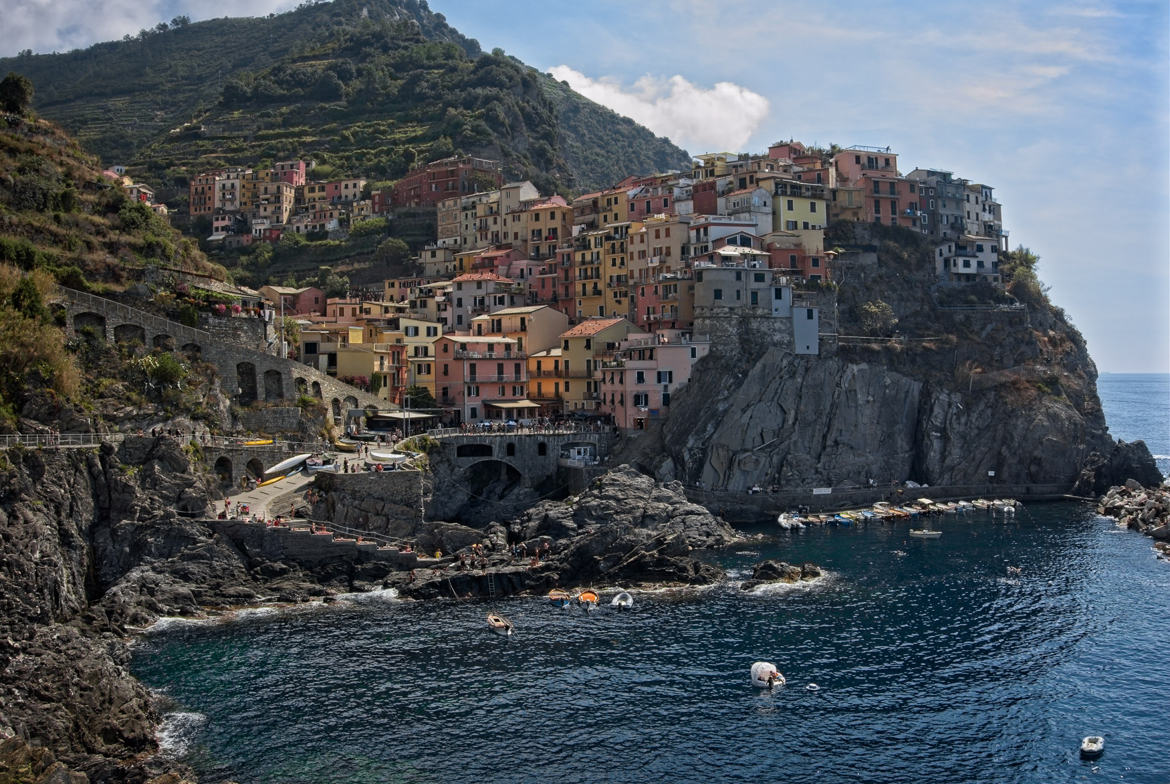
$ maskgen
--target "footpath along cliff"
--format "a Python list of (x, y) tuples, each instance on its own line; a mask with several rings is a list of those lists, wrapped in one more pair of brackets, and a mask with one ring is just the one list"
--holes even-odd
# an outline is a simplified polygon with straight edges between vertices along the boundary
[(929, 245), (912, 232), (857, 223), (836, 226), (827, 240), (850, 249), (836, 263), (838, 298), (836, 313), (822, 313), (822, 324), (837, 322), (836, 334), (822, 334), (819, 356), (798, 356), (782, 347), (758, 320), (696, 319), (695, 333), (712, 332), (712, 352), (697, 365), (692, 381), (675, 396), (666, 420), (619, 454), (662, 479), (679, 479), (689, 486), (743, 492), (752, 487), (798, 489), (912, 481), (934, 485), (983, 485), (991, 474), (997, 484), (1051, 485), (1088, 495), (1130, 478), (1154, 485), (1161, 479), (1145, 445), (1116, 443), (1109, 435), (1096, 391), (1096, 368), (1078, 331), (1045, 296), (1028, 264), (1004, 265), (1013, 297), (979, 283), (961, 288), (939, 286)]

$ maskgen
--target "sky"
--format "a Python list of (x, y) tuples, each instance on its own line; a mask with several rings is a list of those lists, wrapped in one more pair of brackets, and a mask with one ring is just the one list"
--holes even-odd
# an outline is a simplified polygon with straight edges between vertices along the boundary
[[(1082, 332), (1101, 372), (1170, 372), (1170, 14), (1166, 0), (954, 3), (866, 0), (816, 4), (783, 0), (588, 0), (430, 0), (430, 7), (487, 50), (498, 47), (691, 151), (765, 152), (771, 142), (793, 138), (809, 144), (891, 146), (904, 173), (921, 165), (994, 186), (1012, 246), (1025, 245), (1041, 256), (1039, 271), (1052, 299)], [(194, 19), (280, 12), (297, 4), (278, 0), (0, 0), (6, 31), (0, 53), (62, 51), (132, 34), (183, 13)]]

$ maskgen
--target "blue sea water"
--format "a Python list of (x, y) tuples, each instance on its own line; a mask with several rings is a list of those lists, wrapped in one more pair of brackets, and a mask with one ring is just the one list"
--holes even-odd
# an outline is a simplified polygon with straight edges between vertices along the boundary
[[(195, 768), (203, 781), (276, 782), (710, 782), (984, 782), (1121, 781), (1160, 784), (1170, 781), (1170, 684), (1164, 669), (1170, 646), (1170, 564), (1155, 559), (1148, 539), (1096, 516), (1087, 504), (1032, 505), (1009, 523), (981, 513), (938, 518), (938, 540), (910, 539), (906, 523), (782, 532), (771, 524), (751, 530), (760, 537), (745, 547), (711, 555), (730, 570), (731, 580), (709, 589), (637, 594), (632, 612), (561, 610), (536, 597), (477, 602), (409, 603), (378, 594), (313, 609), (264, 613), (210, 625), (173, 624), (137, 644), (132, 668), (139, 678), (173, 698), (177, 708), (167, 727), (168, 746)], [(747, 595), (737, 588), (752, 564), (766, 557), (821, 564), (829, 576), (811, 584)], [(1113, 410), (1144, 404), (1125, 382), (1103, 377), (1102, 395), (1114, 434), (1168, 454), (1148, 431), (1157, 414), (1132, 417), (1133, 433), (1115, 425)], [(749, 686), (749, 666), (758, 659), (775, 662), (789, 681), (771, 694)], [(1077, 746), (1087, 734), (1104, 734), (1107, 752), (1096, 763), (1078, 759)], [(518, 630), (510, 641), (489, 633), (483, 616), (490, 610), (508, 615)]]
[(1109, 429), (1114, 437), (1130, 442), (1144, 439), (1163, 475), (1170, 475), (1170, 374), (1122, 374), (1102, 373), (1098, 380), (1098, 391)]

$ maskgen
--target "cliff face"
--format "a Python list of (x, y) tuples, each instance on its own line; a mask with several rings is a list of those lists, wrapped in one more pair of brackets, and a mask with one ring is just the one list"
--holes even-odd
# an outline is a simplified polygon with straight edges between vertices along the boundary
[[(984, 484), (993, 470), (996, 484), (1054, 484), (1070, 490), (1091, 457), (1104, 465), (1118, 448), (1108, 434), (1096, 390), (1096, 370), (1080, 335), (1057, 308), (1002, 307), (989, 300), (959, 309), (939, 306), (929, 249), (909, 233), (869, 238), (870, 250), (846, 254), (838, 265), (840, 337), (822, 336), (820, 357), (796, 356), (766, 341), (743, 339), (752, 330), (732, 329), (741, 339), (719, 341), (675, 401), (664, 424), (637, 446), (638, 461), (662, 478), (677, 478), (709, 488), (742, 491), (756, 485), (790, 490), (910, 480), (933, 485)], [(899, 334), (884, 338), (851, 338), (862, 335), (861, 306), (879, 299), (891, 306)], [(1148, 452), (1139, 444), (1126, 462), (1141, 481), (1150, 482)], [(698, 320), (694, 332), (704, 332), (707, 325)]]

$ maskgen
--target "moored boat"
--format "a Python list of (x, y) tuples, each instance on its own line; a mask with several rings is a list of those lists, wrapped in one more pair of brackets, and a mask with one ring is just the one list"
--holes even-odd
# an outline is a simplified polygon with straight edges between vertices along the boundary
[(491, 630), (496, 633), (505, 636), (511, 636), (513, 632), (513, 624), (502, 616), (494, 613), (487, 613), (487, 622)]
[(621, 609), (628, 609), (632, 608), (634, 601), (630, 593), (626, 591), (623, 591), (614, 596), (611, 602), (611, 606)]
[(926, 538), (937, 538), (941, 536), (942, 531), (930, 529), (910, 529), (909, 535), (913, 537)]
[(560, 607), (567, 607), (571, 602), (572, 598), (569, 592), (559, 589), (553, 589), (549, 591), (548, 596), (549, 600), (554, 604)]
[(576, 598), (578, 604), (588, 611), (596, 607), (598, 603), (598, 596), (593, 590), (587, 590), (578, 594)]
[(780, 527), (786, 529), (796, 529), (803, 528), (804, 524), (799, 516), (791, 513), (782, 513), (777, 517), (777, 522)]
[(1080, 747), (1080, 754), (1082, 758), (1092, 759), (1101, 756), (1104, 750), (1105, 739), (1101, 736), (1086, 736), (1082, 741)]
[(776, 686), (783, 686), (787, 681), (772, 662), (757, 661), (751, 665), (750, 676), (752, 685), (758, 688), (772, 689)]

